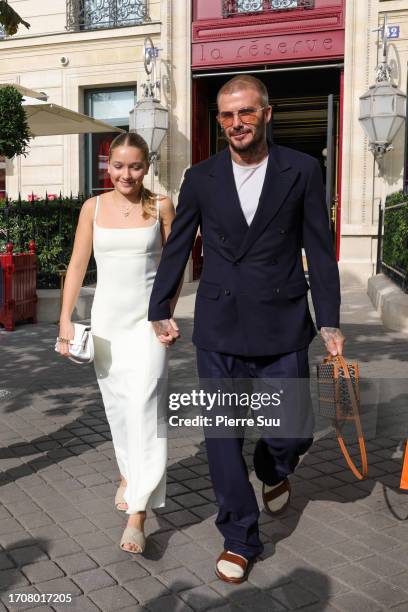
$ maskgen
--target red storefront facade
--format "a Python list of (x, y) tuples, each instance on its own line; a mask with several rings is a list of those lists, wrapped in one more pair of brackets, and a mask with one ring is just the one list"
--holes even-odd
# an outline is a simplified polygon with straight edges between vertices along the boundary
[(339, 254), (341, 195), (341, 141), (342, 125), (345, 0), (193, 0), (192, 47), (193, 108), (192, 142), (193, 164), (224, 148), (225, 142), (216, 122), (216, 94), (220, 86), (235, 74), (243, 72), (252, 74), (264, 81), (270, 93), (270, 102), (273, 107), (273, 119), (269, 136), (275, 143), (303, 150), (319, 159), (326, 184), (326, 199), (332, 222), (333, 238)]

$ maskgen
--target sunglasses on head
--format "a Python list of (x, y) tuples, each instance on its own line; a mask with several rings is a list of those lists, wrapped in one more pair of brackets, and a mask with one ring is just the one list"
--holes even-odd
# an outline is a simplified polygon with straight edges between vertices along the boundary
[(257, 123), (258, 119), (257, 113), (268, 108), (267, 106), (259, 108), (254, 108), (252, 107), (239, 109), (239, 110), (235, 112), (223, 111), (218, 113), (217, 118), (218, 122), (223, 128), (227, 128), (232, 126), (234, 122), (235, 115), (237, 115), (242, 123), (247, 124), (253, 124)]

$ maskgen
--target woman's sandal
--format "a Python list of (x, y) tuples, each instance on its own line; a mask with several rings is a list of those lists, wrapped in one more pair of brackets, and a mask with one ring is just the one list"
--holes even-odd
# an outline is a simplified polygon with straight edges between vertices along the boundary
[[(126, 552), (134, 554), (140, 554), (144, 552), (146, 543), (146, 538), (144, 534), (140, 529), (133, 527), (126, 527), (122, 536), (120, 543), (120, 548)], [(131, 544), (136, 546), (138, 548), (136, 550), (132, 550), (124, 547), (125, 544)]]
[[(125, 500), (123, 495), (127, 487), (127, 485), (123, 485), (121, 484), (118, 488), (115, 497), (115, 507), (118, 511), (122, 512), (126, 512), (127, 508), (127, 503)], [(122, 505), (126, 505), (126, 508), (120, 507)]]

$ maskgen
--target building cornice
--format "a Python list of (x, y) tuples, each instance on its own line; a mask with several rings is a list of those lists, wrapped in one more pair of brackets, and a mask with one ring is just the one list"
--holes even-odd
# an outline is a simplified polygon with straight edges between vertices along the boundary
[(96, 41), (109, 41), (121, 39), (126, 39), (156, 34), (160, 35), (162, 24), (161, 20), (142, 25), (98, 30), (89, 30), (78, 32), (65, 31), (38, 35), (20, 36), (13, 38), (6, 38), (0, 41), (0, 58), (2, 51), (7, 50), (26, 49), (38, 47), (57, 46), (68, 44), (72, 45), (76, 43), (81, 44)]

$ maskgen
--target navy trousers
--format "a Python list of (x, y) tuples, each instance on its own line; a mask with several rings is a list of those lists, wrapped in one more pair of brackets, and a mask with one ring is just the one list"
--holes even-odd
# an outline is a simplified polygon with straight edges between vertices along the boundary
[[(244, 437), (216, 438), (206, 435), (206, 446), (210, 473), (219, 510), (216, 522), (217, 527), (223, 536), (225, 549), (250, 559), (260, 554), (264, 549), (259, 537), (258, 520), (260, 514), (254, 490), (248, 478), (248, 470), (242, 452)], [(199, 379), (224, 379), (237, 378), (241, 379), (260, 378), (266, 379), (281, 378), (309, 378), (308, 348), (281, 355), (254, 357), (242, 357), (203, 350), (197, 348), (197, 366)], [(281, 438), (271, 438), (263, 436), (257, 441), (254, 454), (254, 466), (257, 477), (263, 482), (271, 486), (279, 483), (294, 471), (301, 455), (305, 453), (313, 442), (313, 437)], [(305, 410), (310, 410), (310, 398), (305, 398)]]

